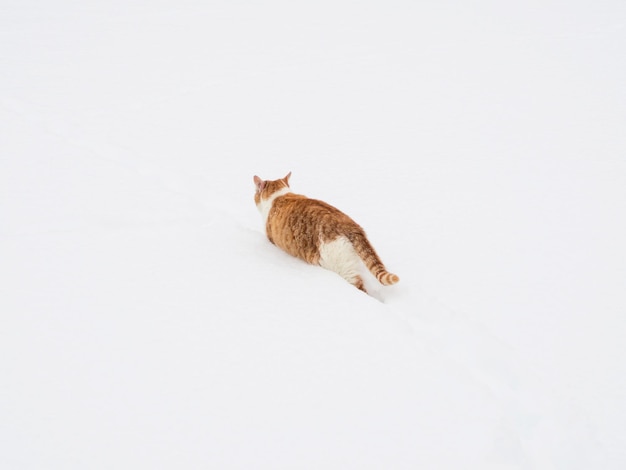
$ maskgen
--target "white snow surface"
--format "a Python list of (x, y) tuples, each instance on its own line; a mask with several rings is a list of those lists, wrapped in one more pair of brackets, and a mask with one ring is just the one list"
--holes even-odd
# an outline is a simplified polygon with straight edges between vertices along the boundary
[[(0, 14), (0, 469), (625, 469), (626, 460), (626, 5), (623, 1), (433, 2), (120, 1), (99, 2), (3, 0)], [(292, 171), (292, 190), (324, 200), (346, 212), (364, 227), (389, 270), (400, 275), (400, 284), (365, 295), (333, 273), (290, 257), (267, 241), (253, 198), (253, 174), (275, 180)]]

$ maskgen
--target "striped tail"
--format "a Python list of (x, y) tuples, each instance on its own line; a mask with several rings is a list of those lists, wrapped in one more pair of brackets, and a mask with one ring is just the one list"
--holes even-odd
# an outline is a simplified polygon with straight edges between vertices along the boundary
[(350, 234), (349, 238), (356, 252), (362, 260), (368, 269), (381, 284), (386, 286), (394, 284), (399, 281), (399, 277), (395, 274), (388, 272), (374, 249), (363, 232), (359, 233)]

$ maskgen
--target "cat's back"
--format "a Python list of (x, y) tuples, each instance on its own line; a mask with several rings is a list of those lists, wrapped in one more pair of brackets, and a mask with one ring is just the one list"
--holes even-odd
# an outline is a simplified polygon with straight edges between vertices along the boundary
[(275, 229), (285, 230), (299, 234), (320, 235), (324, 238), (328, 236), (338, 235), (348, 231), (363, 230), (351, 218), (335, 207), (323, 201), (292, 193), (289, 193), (275, 199), (268, 220), (268, 230), (271, 226)]
[(312, 220), (321, 222), (326, 219), (333, 219), (337, 221), (349, 221), (355, 223), (348, 216), (335, 207), (323, 201), (306, 197), (299, 194), (289, 193), (275, 199), (271, 210), (269, 216), (289, 219), (296, 218), (311, 218)]

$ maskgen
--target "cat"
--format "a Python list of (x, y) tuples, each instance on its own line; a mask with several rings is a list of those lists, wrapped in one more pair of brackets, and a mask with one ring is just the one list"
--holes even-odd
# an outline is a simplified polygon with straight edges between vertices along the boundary
[(289, 185), (291, 171), (284, 178), (272, 181), (263, 180), (256, 175), (252, 178), (257, 189), (254, 198), (256, 205), (262, 216), (269, 241), (294, 256), (314, 265), (318, 265), (335, 272), (360, 290), (367, 292), (359, 269), (362, 262), (382, 285), (391, 285), (400, 281), (398, 276), (388, 272), (360, 226), (343, 212), (327, 203), (292, 192)]

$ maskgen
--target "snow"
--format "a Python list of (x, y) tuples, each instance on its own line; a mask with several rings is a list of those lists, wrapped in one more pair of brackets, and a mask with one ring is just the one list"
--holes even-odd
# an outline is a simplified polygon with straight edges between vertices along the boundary
[[(241, 2), (39, 2), (3, 1), (0, 34), (0, 469), (146, 468), (285, 469), (600, 469), (626, 469), (626, 293), (626, 87), (626, 5), (622, 2), (526, 2), (520, 5), (480, 2)], [(333, 273), (289, 257), (267, 241), (253, 198), (253, 175), (275, 180), (290, 171), (292, 190), (332, 203), (360, 223), (399, 284), (365, 295)]]

